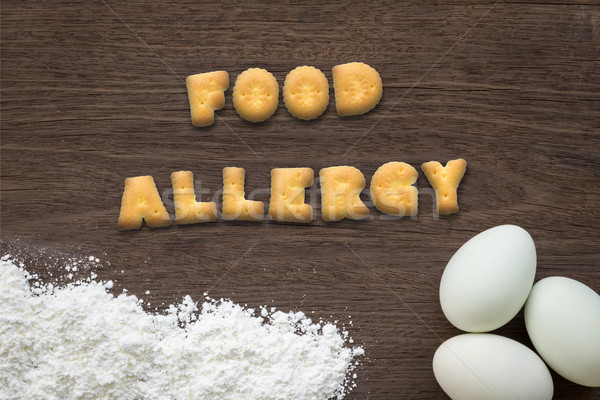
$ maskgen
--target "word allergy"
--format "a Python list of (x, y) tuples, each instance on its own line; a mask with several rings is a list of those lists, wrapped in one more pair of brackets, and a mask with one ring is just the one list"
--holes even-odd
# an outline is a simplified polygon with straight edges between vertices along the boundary
[[(201, 202), (196, 200), (192, 171), (175, 171), (171, 175), (175, 221), (178, 225), (214, 222), (220, 219), (228, 221), (263, 221), (265, 217), (265, 204), (261, 201), (248, 199), (245, 192), (245, 169), (236, 167), (225, 167), (223, 171), (223, 185), (221, 211), (219, 216), (216, 201)], [(336, 166), (320, 169), (319, 182), (321, 198), (321, 213), (323, 221), (338, 221), (342, 219), (361, 220), (369, 217), (371, 211), (359, 197), (366, 185), (365, 177), (360, 170), (352, 166)], [(403, 162), (389, 162), (380, 166), (373, 175), (369, 189), (372, 203), (383, 214), (395, 217), (416, 216), (418, 212), (418, 190), (415, 184), (419, 175), (415, 167)], [(314, 208), (305, 201), (307, 189), (314, 185), (314, 171), (310, 168), (273, 168), (271, 172), (270, 202), (267, 210), (269, 220), (290, 223), (311, 223), (314, 219)], [(119, 230), (139, 229), (144, 221), (148, 227), (165, 227), (171, 225), (172, 221), (151, 175), (126, 178), (117, 226)], [(421, 168), (435, 192), (436, 214), (453, 214), (459, 211), (457, 189), (466, 171), (467, 162), (463, 159), (449, 160), (444, 167), (439, 161), (430, 161), (422, 164)]]

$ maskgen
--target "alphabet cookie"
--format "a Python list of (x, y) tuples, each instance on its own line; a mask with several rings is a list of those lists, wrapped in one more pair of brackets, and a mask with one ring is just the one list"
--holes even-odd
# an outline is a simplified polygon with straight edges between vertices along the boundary
[(290, 114), (299, 119), (306, 120), (314, 119), (320, 116), (327, 108), (329, 101), (329, 85), (326, 77), (320, 70), (311, 66), (299, 66), (293, 70), (288, 74), (284, 83), (283, 92), (283, 96), (285, 105)]
[(278, 105), (279, 89), (277, 81), (273, 75), (265, 69), (255, 68), (250, 68), (242, 73), (238, 76), (233, 89), (233, 103), (237, 113), (244, 119), (251, 122), (261, 122), (270, 118), (276, 110)]
[(223, 193), (222, 216), (223, 220), (235, 220), (258, 221), (263, 220), (264, 210), (264, 205), (262, 201), (254, 201), (245, 199), (245, 192), (244, 188), (245, 180), (245, 172), (244, 168), (230, 167), (223, 168)]
[(417, 170), (409, 164), (402, 162), (389, 162), (379, 167), (372, 178), (370, 188), (370, 194), (376, 208), (380, 211), (386, 214), (396, 216), (413, 216), (418, 214), (418, 189), (414, 185), (418, 176)]
[(313, 218), (313, 209), (309, 204), (305, 204), (305, 188), (312, 186), (314, 178), (314, 171), (310, 168), (275, 168), (271, 170), (271, 195), (269, 207), (269, 216), (271, 220), (286, 222), (311, 222)]
[(224, 91), (228, 89), (229, 85), (229, 79), (227, 71), (215, 71), (188, 76), (186, 80), (192, 123), (196, 127), (203, 127), (212, 125), (214, 122), (214, 110), (218, 110), (223, 108), (225, 104), (225, 100)]
[(380, 75), (373, 67), (361, 62), (354, 62), (350, 63), (337, 65), (332, 68), (334, 90), (337, 113), (341, 116), (347, 116), (358, 115), (366, 113), (373, 109), (379, 102), (382, 96), (383, 89)]
[(421, 168), (435, 191), (437, 208), (439, 214), (453, 214), (459, 212), (457, 193), (457, 189), (466, 171), (467, 162), (463, 159), (449, 160), (444, 168), (438, 161), (432, 161), (422, 164)]
[(171, 174), (176, 222), (178, 224), (191, 224), (203, 222), (213, 222), (217, 220), (217, 209), (215, 202), (200, 202), (196, 201), (196, 196), (194, 191), (193, 174), (191, 171), (178, 171)]
[(369, 217), (370, 211), (360, 199), (360, 194), (366, 183), (364, 176), (360, 170), (351, 166), (339, 166), (320, 169), (320, 180), (322, 200), (321, 210), (324, 221), (337, 221), (345, 218), (357, 220)]
[(158, 192), (156, 185), (152, 176), (138, 176), (125, 179), (125, 184), (117, 226), (119, 230), (139, 229), (144, 220), (149, 227), (165, 227), (171, 225), (171, 220)]

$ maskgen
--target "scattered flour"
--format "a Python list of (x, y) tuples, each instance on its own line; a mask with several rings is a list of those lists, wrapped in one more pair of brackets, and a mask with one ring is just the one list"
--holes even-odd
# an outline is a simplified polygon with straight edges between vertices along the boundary
[(113, 282), (97, 282), (91, 279), (63, 285), (41, 284), (20, 265), (6, 256), (0, 260), (0, 399), (54, 400), (59, 399), (178, 400), (198, 399), (223, 400), (227, 399), (298, 400), (342, 399), (354, 385), (350, 376), (356, 365), (355, 357), (364, 353), (361, 347), (347, 348), (348, 334), (330, 323), (314, 323), (303, 313), (285, 313), (262, 307), (257, 313), (227, 300), (216, 301), (207, 297), (200, 306), (187, 295), (179, 305), (171, 305), (166, 314), (151, 314), (142, 310), (140, 299), (124, 293), (116, 297), (108, 292)]

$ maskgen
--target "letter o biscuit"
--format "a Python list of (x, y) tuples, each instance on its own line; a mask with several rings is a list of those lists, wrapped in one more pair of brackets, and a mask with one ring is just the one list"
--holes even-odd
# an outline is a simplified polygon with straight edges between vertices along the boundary
[(279, 87), (277, 81), (273, 75), (265, 69), (255, 68), (250, 68), (242, 73), (238, 76), (233, 89), (233, 103), (237, 113), (244, 119), (251, 122), (261, 122), (267, 120), (273, 115), (277, 108), (279, 100)]
[(286, 78), (283, 89), (283, 95), (285, 106), (292, 116), (304, 120), (311, 120), (320, 116), (327, 108), (329, 101), (329, 85), (326, 77), (320, 70), (311, 66), (300, 66), (289, 72)]

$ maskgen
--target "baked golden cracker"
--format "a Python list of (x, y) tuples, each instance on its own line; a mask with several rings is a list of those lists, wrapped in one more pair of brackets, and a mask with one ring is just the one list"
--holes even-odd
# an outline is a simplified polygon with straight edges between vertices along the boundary
[(271, 73), (264, 69), (256, 68), (250, 68), (242, 73), (238, 76), (233, 89), (233, 103), (237, 113), (244, 119), (251, 122), (261, 122), (266, 120), (272, 116), (277, 109), (279, 98), (279, 86), (276, 79)]
[(305, 204), (305, 188), (312, 186), (314, 178), (314, 171), (310, 168), (275, 168), (271, 170), (271, 194), (269, 208), (269, 216), (271, 220), (286, 222), (310, 222), (313, 218), (313, 209), (309, 204)]
[(320, 70), (311, 66), (300, 66), (289, 72), (285, 80), (283, 90), (283, 97), (285, 105), (290, 114), (299, 119), (306, 120), (314, 119), (320, 116), (327, 108), (329, 101), (329, 85), (326, 77)]
[(365, 218), (369, 216), (369, 210), (360, 199), (360, 194), (366, 183), (364, 176), (361, 171), (354, 167), (350, 166), (336, 166), (321, 169), (319, 173), (322, 199), (321, 210), (324, 221), (336, 221), (346, 218), (356, 220)]
[(203, 127), (212, 125), (214, 122), (214, 110), (218, 110), (223, 108), (225, 104), (225, 99), (224, 92), (229, 88), (229, 79), (227, 71), (215, 71), (187, 76), (186, 82), (190, 107), (192, 123), (194, 127)]
[(466, 171), (467, 162), (463, 159), (449, 160), (444, 168), (438, 161), (432, 161), (422, 164), (421, 168), (435, 191), (437, 208), (439, 214), (453, 214), (459, 212), (457, 189)]
[(171, 174), (171, 178), (174, 198), (175, 220), (177, 224), (191, 224), (203, 222), (213, 222), (217, 220), (217, 210), (215, 202), (197, 202), (194, 190), (193, 175), (191, 171), (178, 171)]
[(138, 176), (125, 179), (125, 186), (122, 198), (120, 213), (117, 226), (119, 230), (139, 229), (142, 225), (144, 220), (147, 226), (152, 227), (165, 227), (170, 225), (171, 221), (168, 213), (162, 201), (152, 176)]
[(378, 72), (373, 68), (366, 64), (359, 62), (354, 62), (350, 63), (337, 65), (332, 68), (333, 80), (337, 113), (341, 116), (347, 116), (358, 115), (366, 113), (373, 109), (379, 102), (382, 96), (383, 90), (381, 78)]
[(396, 216), (413, 216), (418, 214), (418, 190), (414, 185), (418, 177), (418, 173), (416, 169), (407, 163), (401, 162), (389, 162), (379, 167), (372, 177), (370, 188), (371, 199), (378, 210), (386, 214)]
[(235, 220), (258, 221), (263, 220), (264, 210), (264, 205), (262, 201), (258, 201), (246, 200), (244, 187), (245, 179), (245, 172), (244, 168), (230, 167), (223, 168), (223, 193), (222, 218), (226, 220)]

